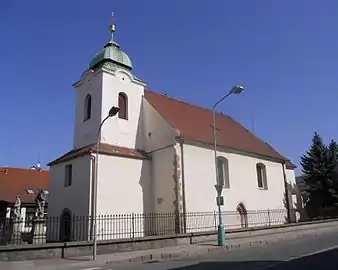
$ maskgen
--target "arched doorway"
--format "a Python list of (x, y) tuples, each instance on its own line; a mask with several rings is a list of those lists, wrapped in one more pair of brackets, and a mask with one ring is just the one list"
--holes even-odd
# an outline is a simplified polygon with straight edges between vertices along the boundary
[(237, 207), (237, 210), (240, 215), (241, 223), (241, 228), (248, 228), (248, 222), (247, 211), (243, 203), (239, 203)]
[(64, 209), (61, 215), (60, 222), (60, 233), (59, 235), (60, 241), (64, 242), (68, 242), (71, 241), (71, 234), (72, 222), (71, 211), (68, 209)]

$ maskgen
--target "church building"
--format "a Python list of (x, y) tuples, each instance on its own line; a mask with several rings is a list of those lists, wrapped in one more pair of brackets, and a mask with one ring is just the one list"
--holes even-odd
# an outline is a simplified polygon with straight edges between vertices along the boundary
[[(287, 184), (295, 184), (294, 166), (290, 161), (267, 143), (257, 137), (235, 120), (224, 114), (216, 113), (217, 150), (217, 161), (215, 162), (213, 140), (213, 115), (211, 110), (148, 90), (145, 82), (133, 74), (133, 67), (131, 59), (120, 47), (114, 38), (115, 26), (111, 26), (112, 36), (108, 43), (92, 58), (88, 67), (74, 85), (76, 95), (73, 149), (50, 163), (50, 176), (48, 217), (90, 216), (93, 212), (93, 189), (97, 172), (97, 215), (109, 215), (132, 214), (141, 215), (150, 214), (181, 213), (183, 218), (179, 222), (185, 224), (184, 232), (194, 230), (193, 223), (186, 218), (193, 213), (211, 213), (211, 223), (215, 221), (213, 215), (217, 209), (216, 175), (215, 164), (218, 164), (218, 177), (224, 185), (222, 191), (224, 202), (222, 212), (230, 211), (239, 215), (230, 218), (224, 215), (224, 226), (247, 226), (248, 217), (243, 221), (242, 216), (259, 210), (278, 209), (285, 209), (285, 198), (289, 197), (289, 209), (295, 204), (291, 196), (285, 196)], [(112, 106), (120, 110), (107, 119), (101, 127), (101, 123), (108, 116)], [(99, 149), (96, 148), (97, 137), (99, 141)], [(95, 168), (96, 161), (98, 166), (96, 173)], [(96, 160), (96, 149), (99, 154)]]

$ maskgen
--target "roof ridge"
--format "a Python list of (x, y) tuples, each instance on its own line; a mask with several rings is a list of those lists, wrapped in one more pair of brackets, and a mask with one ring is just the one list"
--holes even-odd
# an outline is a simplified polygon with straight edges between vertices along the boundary
[[(5, 169), (11, 170), (12, 169), (18, 170), (33, 171), (38, 171), (33, 169), (27, 168), (17, 167), (1, 166), (0, 165), (0, 170)], [(39, 172), (48, 172), (50, 171), (46, 169), (43, 169), (39, 170)]]

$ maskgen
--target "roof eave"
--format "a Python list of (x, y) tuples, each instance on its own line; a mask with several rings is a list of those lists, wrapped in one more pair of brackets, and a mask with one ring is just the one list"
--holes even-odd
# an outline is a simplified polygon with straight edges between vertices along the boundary
[[(71, 153), (69, 157), (64, 157), (68, 154), (67, 153), (63, 155), (55, 160), (47, 164), (47, 166), (50, 166), (66, 162), (72, 160), (76, 158), (81, 157), (88, 155), (96, 154), (96, 150), (95, 145), (90, 145), (79, 149), (79, 152), (72, 154)], [(146, 160), (151, 159), (150, 157), (144, 154), (139, 150), (134, 149), (140, 154), (138, 155), (130, 155), (123, 153), (118, 153), (116, 152), (114, 153), (102, 150), (99, 149), (99, 154), (103, 155), (114, 156), (136, 159)]]
[[(240, 149), (235, 148), (231, 147), (218, 145), (217, 147), (218, 147), (234, 151), (242, 154), (246, 154), (253, 155), (264, 158), (274, 160), (281, 163), (285, 162), (286, 164), (287, 169), (295, 169), (296, 167), (289, 159), (285, 158), (283, 159), (281, 155), (281, 158), (265, 155), (258, 153), (251, 152)], [(180, 134), (180, 137), (184, 137), (184, 143), (196, 143), (207, 146), (213, 148), (213, 145), (210, 143), (194, 140), (190, 139), (187, 137), (183, 135), (181, 136)], [(288, 164), (289, 162), (289, 166)]]

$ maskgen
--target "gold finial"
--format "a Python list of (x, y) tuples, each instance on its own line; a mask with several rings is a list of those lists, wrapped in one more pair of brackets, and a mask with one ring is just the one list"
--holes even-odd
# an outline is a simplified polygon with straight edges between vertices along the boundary
[(111, 40), (114, 40), (113, 35), (116, 29), (114, 19), (114, 14), (112, 11), (111, 18), (110, 30), (111, 34)]

